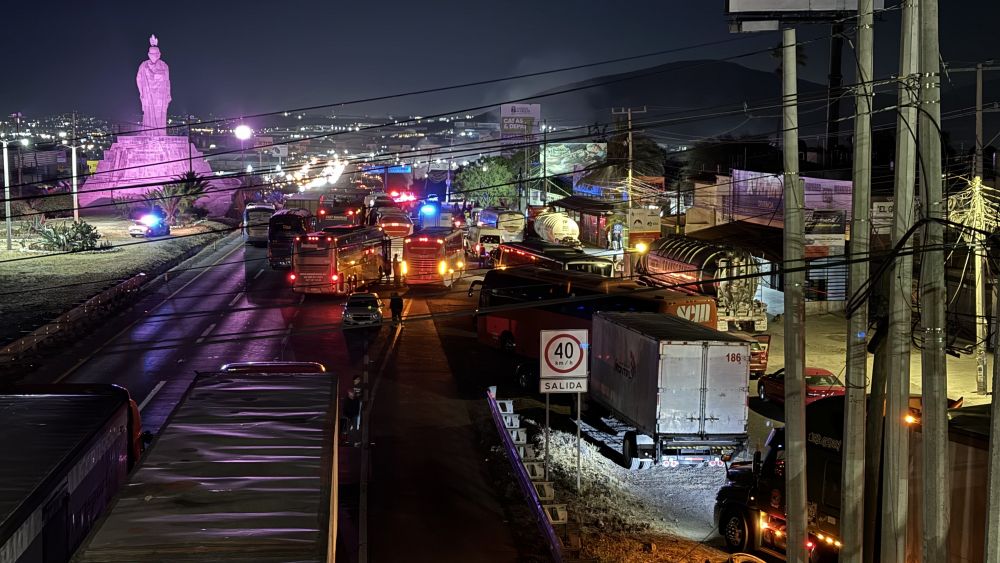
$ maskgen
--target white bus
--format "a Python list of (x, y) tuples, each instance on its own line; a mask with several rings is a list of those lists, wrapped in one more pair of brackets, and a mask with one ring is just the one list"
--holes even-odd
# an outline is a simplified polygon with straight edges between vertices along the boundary
[(243, 238), (245, 243), (255, 246), (266, 246), (268, 241), (268, 226), (270, 218), (276, 211), (275, 206), (271, 204), (259, 203), (250, 203), (246, 205), (243, 216), (242, 229)]

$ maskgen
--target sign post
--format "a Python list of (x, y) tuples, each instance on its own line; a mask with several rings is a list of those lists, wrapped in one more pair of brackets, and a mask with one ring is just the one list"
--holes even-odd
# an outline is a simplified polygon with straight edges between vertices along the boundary
[(546, 395), (545, 458), (544, 468), (545, 480), (549, 480), (549, 447), (550, 425), (549, 412), (550, 404), (549, 393), (577, 393), (577, 449), (576, 453), (577, 471), (577, 492), (580, 488), (581, 463), (580, 458), (581, 432), (581, 393), (587, 392), (588, 382), (588, 329), (566, 329), (564, 330), (540, 330), (540, 392)]

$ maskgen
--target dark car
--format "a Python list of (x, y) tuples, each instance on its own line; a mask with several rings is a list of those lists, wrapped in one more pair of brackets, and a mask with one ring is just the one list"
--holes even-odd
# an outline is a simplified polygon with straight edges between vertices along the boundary
[[(806, 394), (805, 403), (809, 404), (822, 398), (833, 396), (843, 396), (845, 392), (845, 387), (842, 381), (830, 371), (822, 368), (806, 367), (805, 372)], [(758, 382), (758, 395), (761, 400), (766, 401), (784, 402), (785, 384), (785, 370), (782, 368), (775, 372), (761, 377)]]
[(357, 293), (352, 293), (347, 299), (343, 307), (343, 324), (347, 325), (362, 326), (360, 325), (379, 326), (382, 322), (382, 301), (376, 293), (361, 292)]

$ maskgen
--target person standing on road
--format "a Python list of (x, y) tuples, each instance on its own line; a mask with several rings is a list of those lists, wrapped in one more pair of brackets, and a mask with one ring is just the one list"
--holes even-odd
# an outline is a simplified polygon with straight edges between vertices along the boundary
[(397, 292), (393, 292), (390, 299), (390, 309), (392, 316), (392, 322), (396, 324), (400, 323), (402, 319), (403, 303), (403, 299)]
[(398, 286), (401, 281), (401, 263), (398, 254), (394, 254), (392, 262), (392, 272), (394, 285)]

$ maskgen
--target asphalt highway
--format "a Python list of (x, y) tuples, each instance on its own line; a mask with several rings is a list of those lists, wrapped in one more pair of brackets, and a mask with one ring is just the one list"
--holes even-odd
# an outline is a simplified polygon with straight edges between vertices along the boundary
[[(342, 403), (355, 377), (360, 378), (366, 352), (372, 391), (370, 448), (366, 452), (352, 444), (341, 446), (338, 561), (359, 561), (365, 549), (368, 561), (523, 561), (528, 549), (513, 528), (534, 528), (533, 522), (512, 522), (483, 465), (483, 429), (476, 423), (486, 403), (482, 394), (461, 392), (434, 321), (425, 320), (377, 329), (341, 329), (341, 299), (293, 294), (286, 283), (286, 272), (269, 269), (264, 249), (245, 247), (239, 239), (230, 238), (194, 258), (136, 304), (53, 357), (28, 378), (32, 382), (117, 383), (128, 389), (141, 408), (145, 430), (158, 432), (198, 371), (211, 371), (228, 362), (277, 360), (318, 361), (340, 377)], [(426, 318), (440, 293), (408, 294), (402, 290), (407, 300), (407, 315)], [(359, 472), (366, 453), (370, 470), (365, 479)], [(373, 288), (387, 298), (391, 288)], [(443, 293), (448, 300), (464, 289)]]

